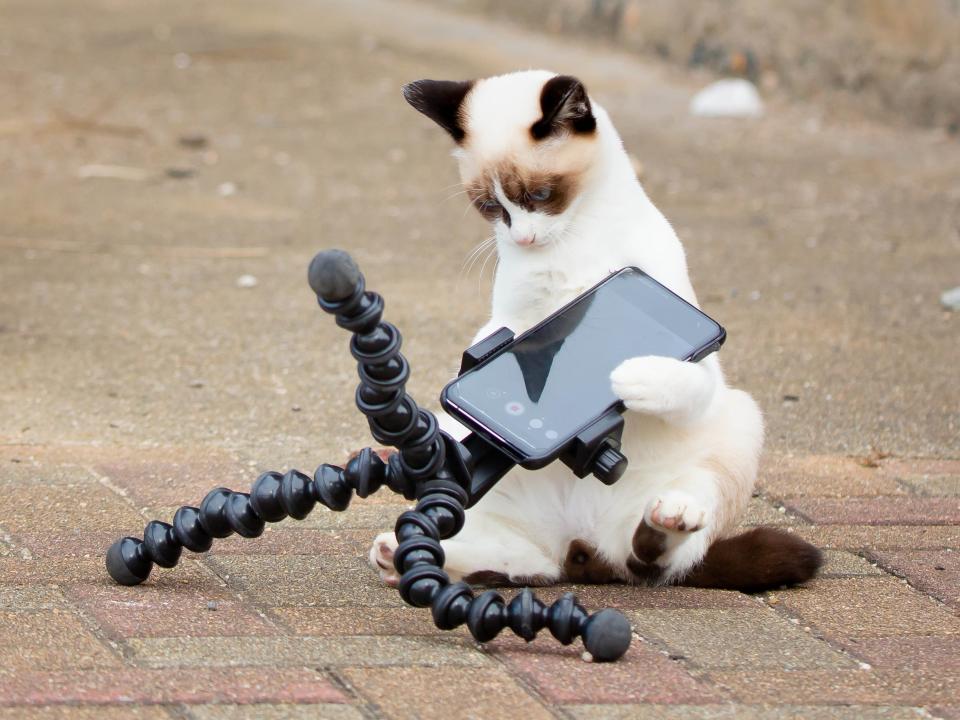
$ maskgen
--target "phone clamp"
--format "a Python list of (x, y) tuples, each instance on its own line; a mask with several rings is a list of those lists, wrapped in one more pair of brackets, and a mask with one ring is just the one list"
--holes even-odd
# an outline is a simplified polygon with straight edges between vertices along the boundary
[[(489, 642), (506, 627), (529, 642), (545, 627), (565, 646), (580, 636), (594, 661), (615, 661), (624, 655), (631, 642), (631, 626), (622, 614), (609, 608), (590, 615), (569, 592), (548, 607), (526, 587), (509, 601), (494, 589), (475, 595), (468, 583), (452, 582), (443, 568), (445, 557), (440, 540), (453, 537), (464, 526), (465, 512), (515, 464), (490, 444), (472, 434), (460, 442), (440, 430), (434, 413), (419, 407), (404, 389), (411, 368), (400, 351), (401, 335), (394, 325), (382, 321), (383, 297), (365, 289), (364, 277), (348, 254), (335, 250), (320, 252), (310, 264), (308, 279), (322, 309), (335, 317), (337, 324), (353, 333), (349, 347), (358, 364), (360, 382), (354, 399), (358, 408), (366, 417), (375, 441), (399, 449), (384, 462), (371, 447), (365, 448), (343, 467), (322, 463), (311, 477), (296, 470), (262, 473), (247, 494), (220, 487), (211, 490), (197, 507), (183, 506), (176, 511), (170, 524), (156, 519), (146, 524), (142, 538), (126, 537), (117, 540), (106, 553), (106, 571), (121, 585), (138, 585), (146, 580), (155, 564), (169, 569), (177, 564), (184, 548), (197, 553), (209, 551), (214, 539), (236, 534), (250, 539), (262, 535), (266, 522), (305, 518), (318, 503), (334, 511), (346, 510), (354, 493), (364, 499), (384, 486), (418, 503), (414, 510), (401, 513), (394, 528), (399, 545), (394, 552), (394, 565), (401, 576), (398, 589), (405, 602), (416, 607), (430, 607), (436, 627), (449, 631), (465, 623), (477, 642)], [(571, 453), (572, 462), (608, 452), (601, 442), (590, 455), (591, 438)]]
[[(591, 473), (604, 484), (611, 485), (621, 478), (627, 467), (628, 460), (620, 451), (622, 433), (624, 424), (621, 414), (623, 406), (619, 404), (576, 436), (563, 450), (558, 457), (565, 464), (581, 479)], [(502, 327), (463, 351), (459, 376), (463, 374), (495, 355), (512, 342), (515, 336), (514, 332), (506, 327)], [(475, 498), (471, 492), (472, 504), (490, 488), (482, 485), (476, 489), (479, 493)], [(500, 452), (494, 443), (487, 442), (495, 452)]]

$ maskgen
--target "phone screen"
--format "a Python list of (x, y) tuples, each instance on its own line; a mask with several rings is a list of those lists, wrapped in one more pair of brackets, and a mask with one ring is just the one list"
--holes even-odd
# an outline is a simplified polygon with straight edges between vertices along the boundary
[(522, 459), (542, 458), (556, 453), (581, 431), (619, 401), (611, 389), (609, 375), (624, 359), (646, 355), (666, 356), (685, 360), (721, 341), (723, 330), (717, 323), (641, 271), (629, 267), (606, 280), (596, 288), (522, 336), (495, 357), (462, 375), (444, 388), (444, 406), (476, 430), (485, 431), (506, 442)]

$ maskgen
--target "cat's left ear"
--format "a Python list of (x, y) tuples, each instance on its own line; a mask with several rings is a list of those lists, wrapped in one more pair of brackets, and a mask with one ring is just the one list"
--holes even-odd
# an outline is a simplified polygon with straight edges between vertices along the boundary
[(411, 106), (431, 119), (448, 132), (458, 144), (466, 137), (460, 111), (465, 97), (473, 85), (473, 81), (445, 81), (424, 79), (407, 84), (403, 88), (403, 95)]
[(572, 132), (576, 134), (585, 134), (595, 132), (596, 122), (585, 87), (576, 77), (561, 75), (548, 80), (542, 89), (540, 101), (542, 118), (531, 126), (531, 133), (535, 140), (540, 140), (564, 132)]

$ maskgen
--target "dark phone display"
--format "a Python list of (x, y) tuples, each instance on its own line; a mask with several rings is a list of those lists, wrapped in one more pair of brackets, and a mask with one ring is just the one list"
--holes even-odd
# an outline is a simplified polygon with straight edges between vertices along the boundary
[(515, 448), (522, 457), (535, 458), (552, 454), (619, 400), (612, 392), (609, 375), (622, 361), (636, 356), (657, 355), (686, 360), (720, 337), (720, 325), (637, 269), (627, 269), (617, 274), (557, 316), (514, 343), (496, 357), (452, 382), (444, 393), (455, 415), (465, 414)]

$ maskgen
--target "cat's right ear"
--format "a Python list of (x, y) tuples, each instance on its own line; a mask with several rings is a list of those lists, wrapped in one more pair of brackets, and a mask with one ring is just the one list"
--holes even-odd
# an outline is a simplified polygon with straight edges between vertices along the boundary
[(431, 119), (450, 134), (457, 143), (461, 143), (465, 137), (465, 131), (461, 118), (461, 109), (464, 99), (473, 85), (473, 81), (445, 81), (424, 79), (407, 84), (403, 88), (403, 95), (411, 106)]

